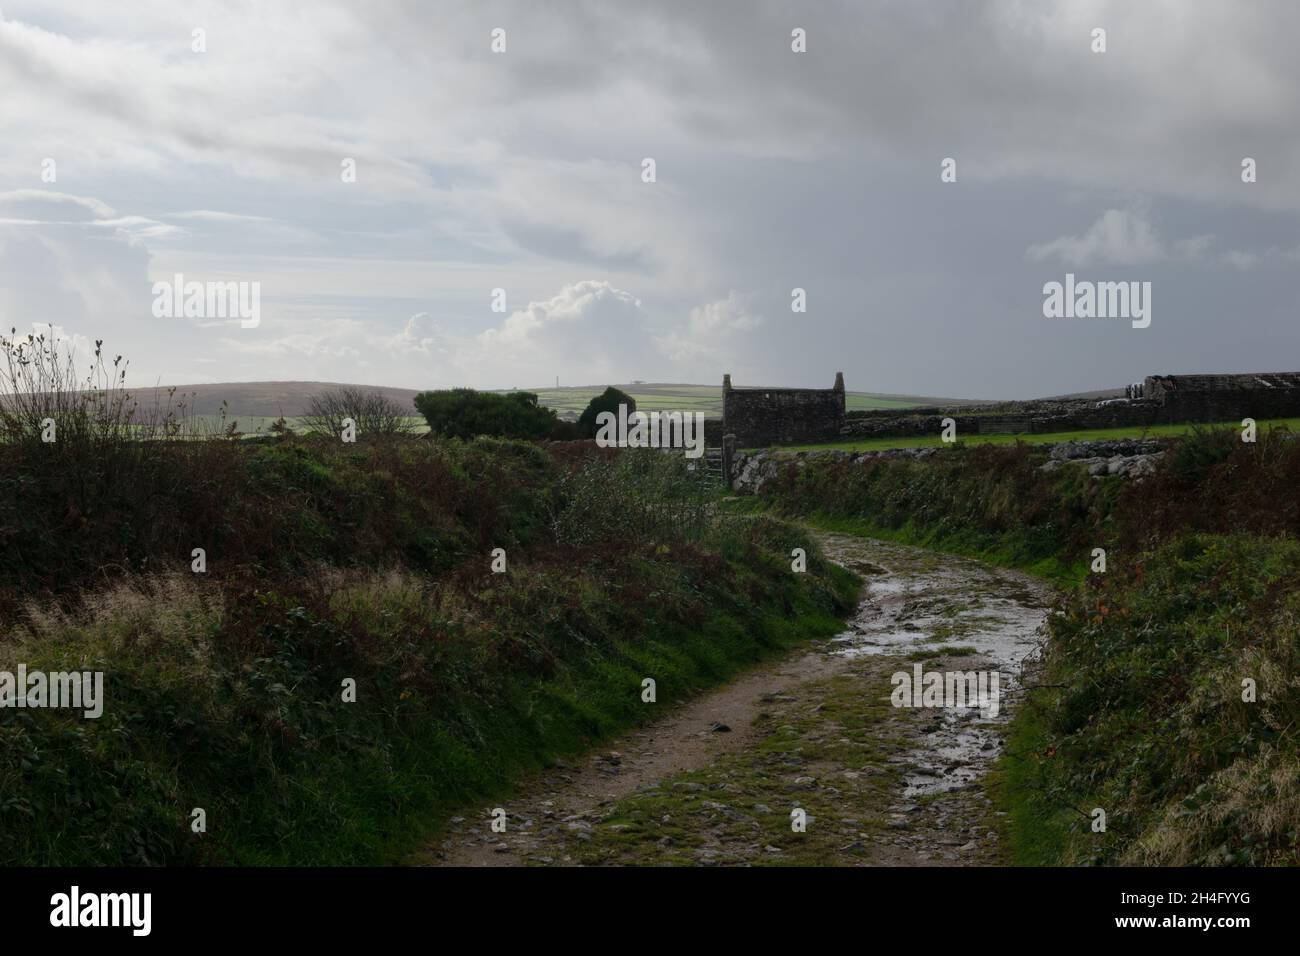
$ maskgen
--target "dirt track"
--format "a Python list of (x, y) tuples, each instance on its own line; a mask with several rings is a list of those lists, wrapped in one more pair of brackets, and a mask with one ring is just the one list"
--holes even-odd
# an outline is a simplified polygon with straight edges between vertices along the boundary
[[(1051, 597), (1048, 588), (1031, 578), (959, 558), (845, 535), (822, 534), (822, 545), (829, 557), (862, 573), (869, 581), (861, 604), (845, 633), (747, 673), (573, 765), (557, 765), (528, 783), (506, 804), (506, 832), (492, 832), (489, 806), (452, 819), (445, 839), (414, 862), (445, 866), (632, 864), (986, 865), (1001, 862), (995, 822), (981, 779), (999, 752), (1008, 717), (1016, 702), (1021, 660), (1032, 651)], [(911, 671), (918, 661), (926, 671), (998, 671), (1002, 695), (997, 716), (971, 708), (912, 708), (891, 706), (892, 674)], [(792, 824), (792, 812), (805, 816), (803, 831)]]

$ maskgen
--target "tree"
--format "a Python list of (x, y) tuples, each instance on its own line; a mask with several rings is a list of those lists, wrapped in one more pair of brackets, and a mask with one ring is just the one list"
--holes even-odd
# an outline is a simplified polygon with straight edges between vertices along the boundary
[(443, 437), (470, 438), (482, 435), (505, 438), (527, 439), (566, 438), (572, 426), (558, 419), (554, 411), (539, 405), (537, 394), (528, 392), (494, 393), (465, 388), (421, 392), (414, 400), (415, 407), (425, 418), (432, 433)]
[(636, 404), (633, 398), (615, 387), (609, 386), (605, 391), (591, 400), (579, 418), (578, 427), (583, 438), (595, 438), (599, 427), (598, 418), (600, 413), (608, 411), (618, 416), (620, 404), (626, 406), (626, 413), (629, 417), (636, 409)]
[(378, 390), (368, 390), (349, 386), (329, 392), (316, 394), (309, 397), (303, 420), (309, 430), (323, 433), (338, 437), (342, 435), (344, 419), (353, 419), (358, 436), (388, 436), (410, 433), (414, 428), (407, 411), (403, 406)]

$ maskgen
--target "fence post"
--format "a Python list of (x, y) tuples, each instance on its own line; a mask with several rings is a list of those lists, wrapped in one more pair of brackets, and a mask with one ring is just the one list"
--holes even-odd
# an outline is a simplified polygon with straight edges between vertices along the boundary
[(729, 490), (731, 489), (732, 475), (732, 463), (735, 452), (736, 438), (735, 434), (728, 434), (723, 436), (722, 455), (722, 475), (724, 486)]

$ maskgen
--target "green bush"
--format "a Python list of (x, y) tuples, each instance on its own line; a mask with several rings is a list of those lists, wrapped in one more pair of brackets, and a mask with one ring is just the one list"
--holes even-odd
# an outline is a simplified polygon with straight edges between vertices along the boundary
[(591, 458), (584, 467), (565, 474), (558, 485), (558, 509), (552, 523), (558, 543), (580, 545), (615, 537), (655, 542), (698, 537), (706, 531), (712, 511), (711, 496), (702, 483), (687, 472), (683, 458), (650, 449), (629, 449), (609, 458)]
[(447, 390), (422, 392), (415, 397), (414, 404), (418, 412), (424, 416), (432, 433), (437, 436), (468, 439), (480, 436), (520, 439), (564, 439), (577, 437), (572, 426), (559, 420), (554, 411), (538, 405), (537, 395), (529, 392), (512, 392), (507, 394), (480, 392), (466, 387)]
[(579, 417), (577, 425), (580, 436), (584, 438), (595, 438), (599, 429), (598, 418), (602, 413), (609, 412), (616, 416), (619, 414), (619, 407), (624, 405), (629, 418), (636, 409), (636, 404), (633, 398), (615, 387), (609, 386), (599, 395), (593, 397)]
[(218, 441), (156, 443), (138, 451), (143, 464), (129, 489), (96, 467), (81, 468), (76, 460), (44, 453), (49, 446), (19, 447), (0, 459), (0, 524), (10, 532), (0, 536), (0, 608), (22, 596), (61, 595), (94, 581), (104, 582), (144, 570), (188, 567), (193, 548), (205, 548), (211, 575), (248, 567), (301, 572), (319, 563), (380, 567), (396, 559), (430, 573), (445, 571), (472, 553), (530, 543), (547, 528), (555, 467), (551, 459), (533, 445), (491, 440), (433, 442), (399, 438), (348, 445), (317, 435), (262, 444)]

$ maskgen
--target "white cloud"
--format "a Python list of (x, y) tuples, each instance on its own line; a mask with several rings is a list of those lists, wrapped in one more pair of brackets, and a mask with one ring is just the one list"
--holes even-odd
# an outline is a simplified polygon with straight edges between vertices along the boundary
[(92, 224), (96, 226), (110, 228), (135, 241), (183, 238), (188, 235), (186, 230), (148, 217), (140, 216), (124, 216), (111, 219), (97, 220)]
[(735, 332), (745, 332), (753, 330), (762, 324), (762, 319), (752, 314), (734, 289), (727, 298), (693, 309), (689, 319), (689, 329), (691, 333), (705, 339), (725, 337)]
[(1037, 262), (1055, 260), (1069, 267), (1084, 267), (1097, 264), (1132, 266), (1160, 261), (1166, 258), (1167, 253), (1153, 226), (1141, 212), (1131, 210), (1111, 209), (1105, 212), (1082, 234), (1075, 236), (1063, 236), (1046, 243), (1031, 245), (1027, 251), (1028, 259)]
[(266, 339), (248, 338), (228, 338), (223, 340), (223, 344), (234, 351), (246, 354), (283, 357), (293, 355), (311, 358), (348, 359), (360, 358), (361, 350), (345, 341), (356, 331), (349, 329), (333, 329), (327, 328), (314, 333), (295, 333)]
[(149, 239), (172, 239), (187, 235), (185, 230), (153, 218), (137, 215), (120, 215), (108, 204), (96, 198), (80, 196), (55, 191), (32, 189), (20, 189), (0, 193), (0, 223), (7, 225), (38, 226), (46, 225), (63, 226), (86, 226), (108, 229), (133, 242)]
[(204, 220), (218, 222), (274, 222), (270, 217), (251, 215), (239, 214), (213, 210), (190, 210), (172, 214), (176, 218), (182, 218)]
[(674, 329), (656, 340), (661, 349), (675, 361), (715, 365), (735, 349), (735, 343), (746, 333), (752, 332), (763, 324), (763, 319), (751, 313), (740, 294), (733, 289), (726, 298), (693, 308), (684, 327)]
[(1198, 260), (1207, 255), (1216, 238), (1210, 234), (1203, 234), (1175, 241), (1173, 247), (1175, 256), (1182, 259), (1191, 260)]
[[(1234, 6), (1211, 0), (1096, 0), (1087, 4), (998, 0), (922, 7), (909, 0), (808, 5), (809, 54), (789, 52), (789, 4), (727, 0), (706, 4), (578, 3), (557, 11), (525, 0), (492, 0), (510, 31), (510, 53), (490, 55), (482, 4), (448, 4), (434, 17), (422, 0), (256, 4), (138, 0), (127, 17), (114, 5), (72, 0), (0, 0), (0, 184), (0, 307), (16, 325), (51, 317), (96, 336), (121, 337), (150, 373), (185, 382), (199, 363), (219, 359), (224, 379), (354, 374), (372, 349), (390, 362), (382, 374), (409, 384), (526, 384), (653, 376), (716, 382), (722, 363), (765, 381), (819, 380), (847, 354), (846, 375), (885, 390), (934, 389), (989, 396), (1006, 389), (1062, 391), (1064, 375), (1083, 388), (1110, 377), (1117, 358), (1101, 351), (1090, 366), (1053, 334), (1005, 377), (998, 362), (1034, 304), (1015, 304), (1025, 258), (1078, 265), (1160, 263), (1162, 280), (1193, 286), (1181, 338), (1140, 359), (1167, 368), (1225, 354), (1222, 325), (1191, 320), (1212, 301), (1195, 283), (1272, 277), (1300, 204), (1300, 127), (1293, 122), (1300, 74), (1293, 48), (1300, 6), (1269, 0)], [(268, 314), (263, 329), (228, 341), (191, 324), (160, 327), (148, 315), (148, 277), (261, 279)], [(508, 317), (485, 312), (486, 291), (502, 285), (522, 307)], [(809, 315), (792, 317), (785, 297), (795, 284), (817, 291)], [(957, 157), (961, 183), (939, 190), (937, 160)], [(939, 332), (958, 346), (919, 363), (922, 346)], [(1111, 52), (1090, 54), (1089, 30), (1107, 24)], [(1247, 153), (1259, 159), (1260, 182), (1242, 184), (1239, 162)], [(1069, 219), (1080, 195), (1103, 215), (1094, 223)], [(57, 160), (59, 185), (41, 185), (42, 158)], [(1294, 324), (1269, 318), (1276, 341), (1294, 342)], [(640, 183), (640, 160), (656, 157), (659, 182)], [(208, 53), (190, 52), (190, 29), (207, 28)], [(340, 182), (341, 157), (357, 158), (358, 182)], [(593, 275), (609, 288), (576, 292)]]
[(586, 280), (564, 287), (557, 295), (546, 301), (529, 303), (526, 308), (512, 313), (499, 329), (490, 329), (480, 334), (479, 341), (486, 348), (506, 351), (538, 348), (543, 335), (550, 339), (557, 335), (568, 338), (575, 344), (582, 344), (594, 337), (600, 339), (619, 338), (640, 332), (644, 314), (636, 297), (601, 280)]
[(1255, 252), (1239, 250), (1230, 250), (1223, 255), (1224, 262), (1239, 270), (1246, 271), (1254, 268), (1261, 260), (1261, 256)]
[(548, 299), (532, 301), (510, 313), (500, 324), (475, 333), (453, 333), (426, 311), (412, 315), (399, 333), (376, 342), (392, 355), (431, 359), (431, 377), (443, 387), (448, 384), (480, 385), (506, 383), (523, 387), (538, 387), (558, 376), (569, 384), (626, 381), (641, 374), (648, 360), (654, 361), (655, 351), (646, 327), (648, 317), (638, 297), (603, 280), (590, 279), (568, 284)]
[(384, 343), (389, 351), (400, 354), (419, 353), (425, 355), (447, 355), (449, 351), (449, 339), (444, 330), (428, 312), (421, 312), (411, 316), (401, 332)]
[(566, 286), (548, 300), (532, 302), (509, 316), (500, 326), (479, 333), (464, 353), (470, 367), (508, 369), (515, 381), (537, 384), (558, 375), (572, 383), (625, 380), (644, 362), (651, 345), (646, 328), (647, 316), (639, 298), (602, 280), (583, 280)]
[(48, 190), (34, 189), (19, 189), (0, 192), (0, 209), (35, 220), (56, 222), (63, 221), (87, 221), (109, 219), (117, 215), (112, 207), (97, 199)]

